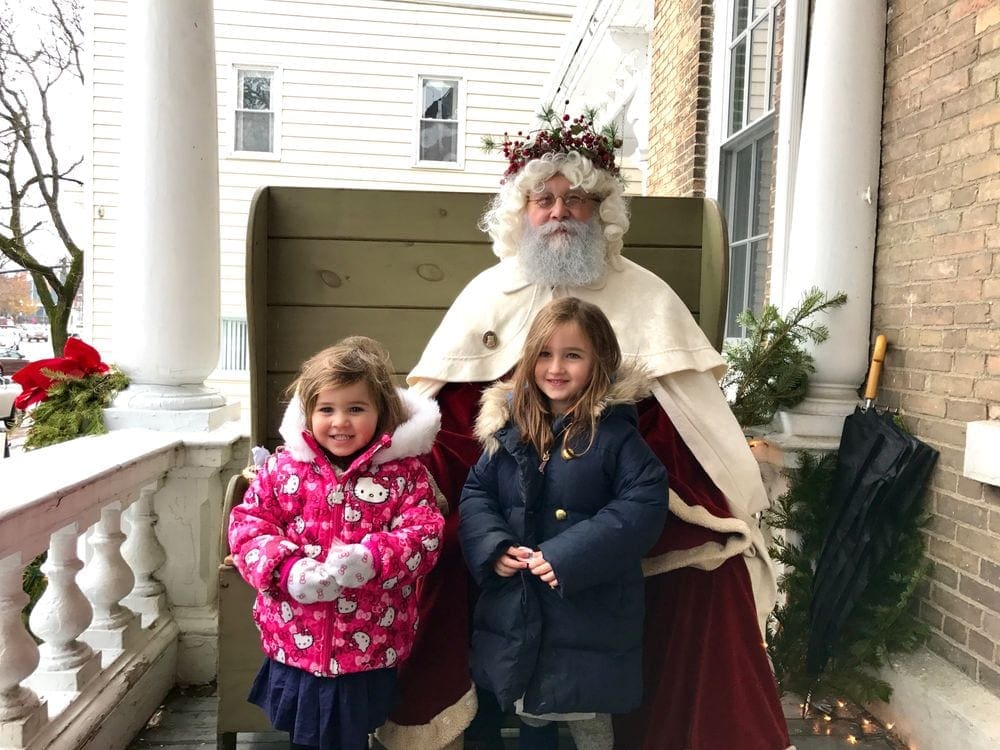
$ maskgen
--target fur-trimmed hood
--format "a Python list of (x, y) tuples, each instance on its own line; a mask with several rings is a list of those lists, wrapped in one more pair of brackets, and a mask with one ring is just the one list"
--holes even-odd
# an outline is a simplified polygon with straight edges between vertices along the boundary
[[(483, 446), (486, 453), (491, 454), (500, 446), (494, 434), (508, 423), (511, 417), (511, 399), (513, 388), (511, 381), (496, 383), (485, 390), (480, 400), (480, 409), (476, 421), (474, 433), (476, 438)], [(639, 362), (624, 362), (619, 368), (607, 394), (595, 407), (595, 416), (600, 416), (613, 406), (624, 404), (633, 404), (651, 394), (651, 377)]]
[[(439, 407), (435, 401), (410, 390), (396, 388), (408, 417), (392, 434), (387, 446), (377, 451), (372, 455), (370, 463), (374, 466), (409, 456), (418, 456), (430, 452), (441, 423)], [(296, 460), (308, 463), (318, 458), (306, 437), (306, 420), (301, 400), (296, 392), (287, 407), (279, 429), (280, 434), (284, 440), (285, 448)], [(385, 435), (381, 440), (376, 437), (376, 443), (385, 440)]]

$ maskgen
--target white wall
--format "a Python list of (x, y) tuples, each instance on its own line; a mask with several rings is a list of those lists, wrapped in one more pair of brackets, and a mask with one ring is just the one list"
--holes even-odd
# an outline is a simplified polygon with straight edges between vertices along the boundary
[[(342, 2), (302, 2), (290, 0), (215, 0), (219, 107), (222, 317), (244, 317), (244, 246), (248, 205), (255, 189), (266, 184), (464, 191), (494, 191), (505, 166), (500, 156), (480, 153), (480, 138), (532, 125), (546, 83), (559, 56), (576, 3), (572, 0), (548, 0), (544, 3), (515, 0), (468, 0), (461, 2), (390, 0), (349, 0)], [(93, 229), (88, 271), (91, 338), (110, 361), (113, 266), (117, 240), (118, 180), (127, 0), (94, 0), (92, 26), (93, 69), (90, 78), (93, 112), (91, 186)], [(459, 77), (466, 86), (464, 168), (427, 168), (414, 166), (414, 138), (419, 74)], [(280, 159), (232, 156), (235, 64), (276, 67), (281, 99)]]

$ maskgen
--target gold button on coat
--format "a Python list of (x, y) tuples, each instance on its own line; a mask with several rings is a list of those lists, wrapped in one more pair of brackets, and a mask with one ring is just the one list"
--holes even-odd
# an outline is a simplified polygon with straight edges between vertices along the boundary
[(568, 514), (564, 509), (560, 508), (555, 511), (554, 515), (556, 520), (561, 521), (566, 520)]

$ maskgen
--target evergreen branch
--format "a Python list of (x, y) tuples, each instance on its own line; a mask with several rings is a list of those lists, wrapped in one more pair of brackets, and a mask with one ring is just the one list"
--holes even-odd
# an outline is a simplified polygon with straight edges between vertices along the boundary
[(80, 436), (106, 433), (102, 410), (110, 404), (117, 393), (128, 385), (128, 379), (119, 369), (113, 368), (106, 373), (75, 377), (54, 371), (45, 371), (54, 381), (48, 392), (46, 400), (37, 404), (30, 414), (32, 421), (25, 444), (28, 450), (64, 442)]
[(887, 664), (891, 654), (911, 652), (927, 640), (928, 627), (915, 616), (914, 605), (930, 566), (925, 557), (920, 529), (928, 517), (916, 503), (880, 568), (872, 572), (869, 583), (840, 632), (830, 658), (818, 676), (810, 677), (805, 667), (811, 623), (810, 614), (815, 566), (836, 513), (828, 500), (837, 458), (835, 452), (821, 456), (800, 452), (797, 467), (788, 471), (789, 487), (764, 514), (764, 520), (775, 529), (771, 554), (785, 567), (778, 584), (785, 597), (773, 614), (768, 634), (768, 646), (781, 692), (823, 699), (845, 699), (861, 704), (876, 700), (888, 701), (892, 688), (873, 671)]
[(731, 397), (731, 407), (739, 423), (744, 427), (769, 422), (778, 409), (794, 407), (806, 397), (809, 375), (815, 371), (814, 358), (802, 347), (806, 342), (821, 343), (829, 337), (826, 325), (804, 322), (811, 316), (846, 304), (847, 296), (841, 292), (830, 298), (815, 287), (805, 293), (801, 303), (782, 317), (774, 305), (766, 305), (758, 317), (749, 309), (738, 315), (738, 321), (748, 332), (746, 339), (726, 346), (723, 350), (730, 367), (722, 382), (722, 387)]

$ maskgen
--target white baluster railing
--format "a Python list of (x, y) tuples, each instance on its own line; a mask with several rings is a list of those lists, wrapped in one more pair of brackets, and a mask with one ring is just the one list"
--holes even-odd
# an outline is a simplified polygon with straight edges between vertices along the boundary
[[(168, 616), (153, 617), (148, 628), (141, 628), (138, 616), (123, 603), (130, 594), (145, 597), (161, 595), (152, 576), (164, 552), (154, 536), (151, 495), (183, 457), (182, 443), (176, 435), (142, 430), (123, 430), (106, 435), (83, 438), (0, 461), (0, 641), (0, 748), (53, 748), (112, 747), (112, 740), (101, 735), (101, 724), (145, 671), (158, 669), (162, 679), (173, 679), (178, 629)], [(42, 570), (48, 578), (48, 587), (31, 612), (29, 634), (20, 615), (29, 597), (21, 591), (24, 567), (44, 550), (49, 554)], [(121, 528), (122, 511), (136, 501), (144, 503), (131, 526), (135, 538), (128, 542)], [(90, 528), (85, 567), (76, 554), (81, 531)], [(131, 560), (139, 561), (135, 573), (123, 555), (123, 545)], [(133, 583), (138, 580), (143, 590), (133, 592)]]
[(121, 529), (121, 504), (116, 502), (101, 508), (101, 517), (89, 537), (88, 542), (92, 555), (79, 577), (80, 588), (85, 592), (93, 608), (94, 616), (90, 626), (82, 638), (94, 648), (102, 652), (105, 667), (138, 641), (140, 624), (138, 616), (119, 602), (133, 589), (135, 577), (121, 553), (121, 547), (126, 538)]
[(40, 729), (47, 714), (47, 709), (34, 692), (21, 684), (35, 669), (39, 662), (39, 651), (34, 641), (24, 628), (21, 619), (21, 610), (30, 600), (22, 588), (22, 568), (20, 554), (0, 557), (0, 746), (22, 747), (28, 739)]
[(52, 703), (64, 704), (100, 671), (100, 655), (79, 638), (92, 621), (93, 611), (90, 603), (76, 582), (76, 574), (84, 566), (77, 555), (78, 530), (74, 523), (52, 534), (46, 562), (41, 568), (48, 580), (46, 590), (32, 609), (29, 621), (31, 632), (42, 641), (40, 664), (28, 682), (36, 691), (61, 694)]
[(142, 625), (148, 627), (167, 611), (166, 587), (152, 576), (166, 561), (166, 553), (155, 532), (157, 517), (154, 509), (153, 496), (162, 485), (162, 481), (141, 489), (139, 500), (127, 510), (129, 530), (121, 552), (135, 576), (135, 583), (129, 595), (123, 602), (128, 608), (142, 616)]

